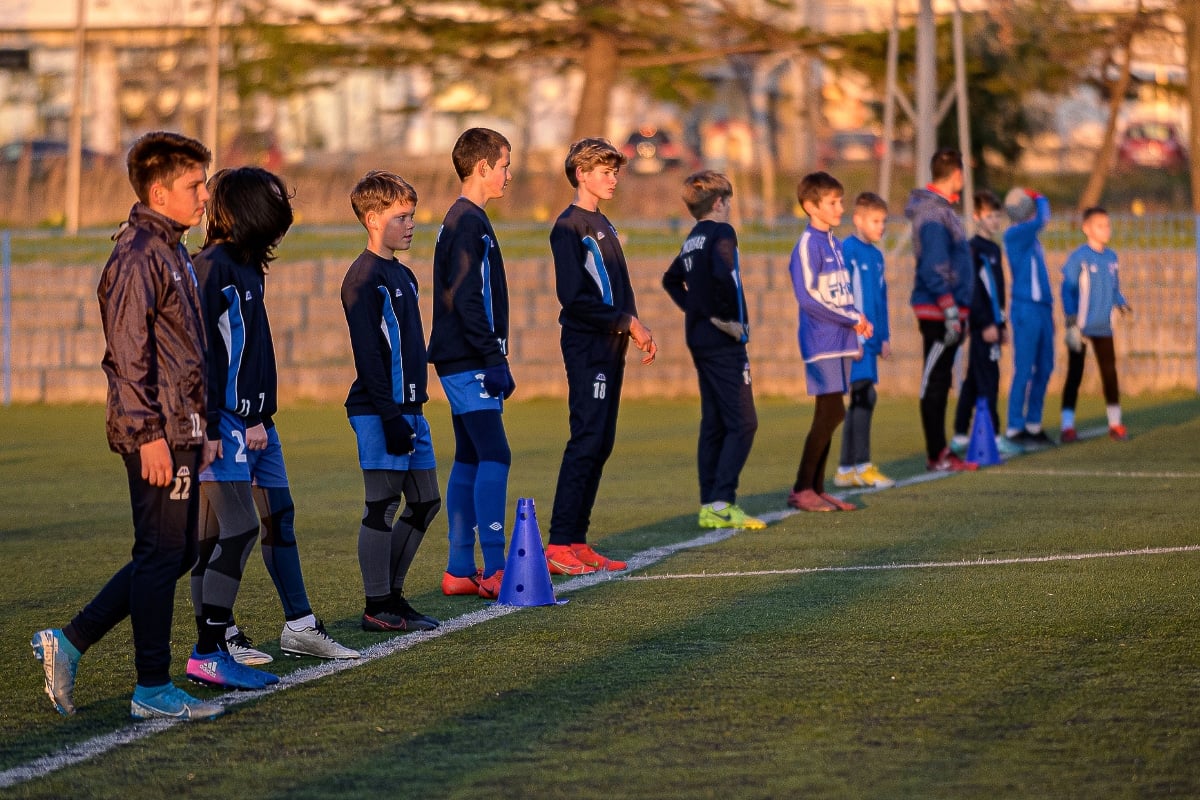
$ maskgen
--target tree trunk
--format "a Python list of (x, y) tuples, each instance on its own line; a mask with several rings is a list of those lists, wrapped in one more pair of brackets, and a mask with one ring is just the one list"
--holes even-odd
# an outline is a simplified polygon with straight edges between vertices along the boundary
[(1185, 22), (1186, 38), (1187, 91), (1189, 110), (1188, 152), (1190, 176), (1192, 211), (1200, 215), (1200, 0), (1180, 0), (1179, 8)]
[(611, 93), (619, 71), (619, 57), (616, 38), (608, 31), (592, 28), (587, 31), (588, 40), (581, 64), (584, 74), (584, 83), (573, 127), (572, 141), (588, 136), (606, 136), (611, 99)]
[(1107, 177), (1115, 156), (1117, 120), (1121, 105), (1129, 88), (1131, 76), (1132, 44), (1135, 33), (1140, 25), (1133, 23), (1124, 33), (1118, 48), (1124, 51), (1124, 58), (1117, 80), (1108, 84), (1110, 95), (1108, 107), (1108, 116), (1101, 147), (1097, 151), (1089, 179), (1078, 201), (1077, 210), (1082, 210), (1098, 204), (1105, 187)]

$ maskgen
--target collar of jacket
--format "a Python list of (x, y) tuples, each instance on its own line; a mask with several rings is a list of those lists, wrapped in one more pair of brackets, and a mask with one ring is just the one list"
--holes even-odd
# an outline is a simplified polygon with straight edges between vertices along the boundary
[(174, 220), (153, 210), (148, 206), (139, 201), (131, 209), (128, 220), (124, 223), (118, 231), (118, 235), (125, 227), (134, 226), (151, 230), (157, 233), (169, 244), (173, 246), (178, 245), (190, 227)]

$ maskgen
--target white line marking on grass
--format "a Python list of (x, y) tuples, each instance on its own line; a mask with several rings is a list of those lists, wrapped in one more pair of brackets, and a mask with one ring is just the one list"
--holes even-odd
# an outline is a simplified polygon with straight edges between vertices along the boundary
[(925, 562), (849, 565), (750, 571), (689, 573), (684, 574), (640, 575), (626, 576), (625, 581), (636, 581), (754, 577), (780, 575), (799, 575), (821, 573), (842, 573), (899, 570), (953, 568), (1060, 562), (1195, 552), (1200, 551), (1200, 544), (1168, 547), (1155, 547), (1116, 551), (993, 559), (979, 559), (936, 562)]
[(1104, 477), (1159, 479), (1195, 479), (1200, 478), (1200, 472), (1185, 472), (1165, 471), (1159, 472), (1137, 471), (1074, 470), (1068, 469), (1027, 469), (1007, 468), (1002, 471), (1005, 475), (1028, 476), (1077, 477), (1097, 478)]
[[(298, 686), (384, 658), (427, 642), (521, 610), (527, 607), (492, 604), (478, 610), (442, 622), (438, 629), (399, 635), (363, 649), (361, 658), (324, 662), (281, 676), (279, 684), (266, 689), (250, 692), (229, 692), (213, 700), (228, 708)], [(33, 760), (25, 764), (0, 772), (0, 789), (44, 777), (59, 770), (104, 754), (122, 745), (136, 742), (180, 724), (219, 725), (221, 721), (185, 723), (175, 720), (152, 720), (132, 723), (124, 728), (64, 747), (59, 751)], [(650, 566), (676, 552), (720, 542), (741, 532), (737, 529), (719, 529), (689, 540), (649, 549), (636, 554), (628, 560), (629, 570)], [(598, 572), (573, 578), (555, 585), (556, 596), (604, 582), (624, 578), (624, 573)]]

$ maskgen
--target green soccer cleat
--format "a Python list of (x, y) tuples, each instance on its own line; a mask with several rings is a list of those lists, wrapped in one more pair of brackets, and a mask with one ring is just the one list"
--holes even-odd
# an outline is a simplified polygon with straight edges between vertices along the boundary
[(730, 528), (752, 530), (761, 530), (767, 527), (766, 523), (760, 519), (748, 515), (736, 505), (729, 505), (720, 510), (715, 510), (711, 504), (702, 506), (699, 513), (698, 522), (700, 527), (717, 529)]

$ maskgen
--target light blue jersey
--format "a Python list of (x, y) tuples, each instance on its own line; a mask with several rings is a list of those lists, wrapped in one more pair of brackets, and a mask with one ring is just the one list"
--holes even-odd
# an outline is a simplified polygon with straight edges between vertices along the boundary
[(1120, 290), (1117, 254), (1110, 247), (1098, 252), (1085, 243), (1071, 253), (1063, 267), (1062, 299), (1065, 315), (1076, 316), (1082, 333), (1087, 336), (1112, 336), (1111, 318), (1113, 307), (1124, 307), (1127, 303)]

